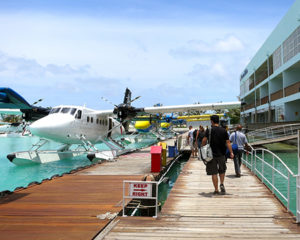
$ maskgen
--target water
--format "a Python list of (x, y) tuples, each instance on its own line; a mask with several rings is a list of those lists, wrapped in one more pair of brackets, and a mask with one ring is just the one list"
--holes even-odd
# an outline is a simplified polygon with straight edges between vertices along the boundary
[[(294, 174), (298, 174), (298, 160), (296, 151), (291, 151), (283, 153), (282, 151), (279, 152), (273, 151), (290, 169)], [(287, 180), (277, 172), (274, 172), (274, 184), (277, 189), (286, 197), (288, 196), (288, 180)], [(296, 178), (291, 177), (290, 188), (290, 195), (289, 193), (290, 201), (290, 210), (295, 216), (296, 212)], [(256, 163), (256, 167), (260, 173), (263, 169), (266, 177), (267, 176), (268, 181), (272, 182), (272, 169), (268, 166), (264, 164), (264, 170), (260, 160), (257, 159)], [(288, 172), (284, 166), (279, 161), (275, 159), (274, 162), (275, 167), (286, 176), (288, 176)], [(271, 165), (273, 164), (273, 157), (269, 154), (265, 153), (264, 157), (265, 161)], [(282, 202), (287, 207), (287, 201), (275, 191), (274, 191), (276, 195)], [(263, 182), (271, 189), (272, 189), (271, 185), (267, 182)], [(261, 175), (257, 174), (260, 179), (261, 179)], [(261, 157), (261, 153), (257, 155)], [(250, 156), (248, 161), (250, 163)]]
[[(38, 142), (39, 138), (37, 137), (23, 136), (25, 137), (0, 137), (0, 192), (8, 190), (11, 191), (18, 187), (26, 187), (30, 183), (35, 181), (40, 182), (45, 179), (48, 179), (55, 175), (61, 175), (77, 168), (87, 166), (92, 164), (87, 158), (85, 154), (74, 158), (61, 160), (59, 161), (41, 164), (34, 164), (26, 166), (17, 166), (10, 162), (6, 157), (9, 153), (29, 150), (32, 144)], [(127, 141), (126, 149), (130, 149), (141, 148), (153, 144), (158, 141), (153, 136), (149, 136), (137, 142), (132, 143)], [(56, 149), (60, 144), (51, 141), (50, 143), (42, 148), (47, 149)], [(108, 149), (105, 144), (97, 144), (96, 147), (100, 150), (106, 150)]]
[(177, 179), (186, 163), (188, 159), (189, 158), (181, 158), (181, 159), (175, 162), (169, 171), (165, 176), (168, 180), (167, 182), (163, 182), (159, 185), (158, 192), (158, 200), (161, 204), (161, 206), (162, 208), (164, 204), (167, 199), (167, 198)]
[[(164, 181), (159, 184), (158, 189), (158, 201), (160, 204), (160, 211), (163, 206), (177, 179), (188, 160), (190, 156), (186, 156), (184, 155), (181, 157), (175, 162), (174, 163), (166, 174), (164, 178), (169, 179), (166, 181)], [(143, 214), (141, 209), (139, 209), (135, 212), (134, 216), (153, 216), (150, 214), (154, 214), (154, 212), (151, 213), (150, 207), (150, 211), (149, 213), (146, 209)], [(125, 214), (130, 215), (131, 215), (134, 210), (135, 209), (131, 209), (128, 213)], [(149, 204), (152, 205), (154, 204)]]

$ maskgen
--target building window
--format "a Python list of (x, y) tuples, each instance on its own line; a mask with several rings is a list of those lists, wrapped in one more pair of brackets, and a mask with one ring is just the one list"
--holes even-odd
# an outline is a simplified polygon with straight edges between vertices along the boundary
[(282, 64), (281, 46), (275, 50), (273, 54), (273, 71), (274, 71), (279, 68)]
[(298, 27), (283, 43), (283, 63), (285, 63), (293, 57), (300, 52), (300, 27)]

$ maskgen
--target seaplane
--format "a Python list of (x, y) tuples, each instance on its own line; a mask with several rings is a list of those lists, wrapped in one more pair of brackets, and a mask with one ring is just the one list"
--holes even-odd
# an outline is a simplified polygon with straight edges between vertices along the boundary
[[(174, 115), (173, 113), (169, 113), (162, 116), (144, 116), (140, 117), (135, 121), (135, 125), (134, 126), (137, 131), (142, 134), (143, 133), (148, 133), (150, 132), (154, 134), (173, 133), (177, 134), (176, 133), (173, 129), (173, 125), (182, 125), (183, 123), (187, 124), (190, 122), (196, 122), (208, 124), (206, 123), (210, 121), (210, 116), (214, 114), (210, 113), (211, 114), (192, 115), (186, 115), (182, 116)], [(221, 114), (215, 114), (218, 115), (222, 120), (224, 119), (228, 119), (228, 118), (225, 113)]]
[(4, 87), (0, 88), (0, 109), (1, 107), (0, 113), (5, 114), (23, 115), (22, 116), (23, 120), (28, 121), (34, 121), (49, 114), (49, 113), (51, 109), (50, 107), (46, 107), (36, 106), (36, 104), (44, 100), (40, 99), (36, 101), (32, 104), (30, 104), (20, 95), (16, 92), (10, 88), (2, 88)]
[[(220, 110), (225, 109), (240, 108), (240, 102), (181, 105), (173, 106), (153, 107), (137, 108), (130, 105), (140, 97), (137, 97), (131, 100), (131, 91), (127, 88), (125, 92), (123, 103), (114, 106), (113, 110), (94, 110), (82, 106), (60, 105), (52, 108), (49, 114), (33, 122), (30, 126), (30, 130), (33, 135), (40, 137), (40, 141), (32, 146), (28, 151), (16, 152), (10, 154), (6, 157), (13, 163), (19, 165), (38, 163), (45, 163), (73, 157), (84, 154), (92, 161), (97, 160), (112, 160), (117, 156), (133, 150), (125, 149), (124, 145), (118, 139), (123, 136), (126, 137), (126, 128), (129, 124), (130, 120), (142, 114), (151, 114), (175, 112), (185, 112), (191, 110), (209, 110), (216, 109)], [(49, 141), (60, 142), (62, 146), (54, 150), (42, 150), (42, 147)], [(98, 143), (103, 143), (110, 149), (105, 151), (98, 150), (94, 145)], [(71, 146), (78, 145), (75, 149)]]

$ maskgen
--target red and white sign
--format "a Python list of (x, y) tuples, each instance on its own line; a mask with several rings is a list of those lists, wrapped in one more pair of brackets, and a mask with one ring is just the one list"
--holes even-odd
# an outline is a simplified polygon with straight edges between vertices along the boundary
[(129, 196), (134, 198), (145, 197), (152, 197), (152, 184), (148, 183), (136, 183), (132, 182), (130, 183), (129, 184)]

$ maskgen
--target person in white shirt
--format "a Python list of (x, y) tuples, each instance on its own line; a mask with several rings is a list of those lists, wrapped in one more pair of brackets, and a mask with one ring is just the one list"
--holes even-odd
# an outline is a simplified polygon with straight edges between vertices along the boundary
[(196, 152), (194, 143), (193, 134), (194, 131), (192, 126), (189, 126), (189, 130), (187, 138), (187, 142), (191, 148), (192, 153), (192, 157), (195, 157), (196, 156)]
[(248, 142), (246, 137), (244, 133), (242, 133), (242, 126), (240, 125), (238, 125), (235, 132), (231, 133), (229, 139), (232, 143), (233, 144), (237, 144), (238, 146), (238, 150), (234, 157), (234, 162), (236, 177), (241, 177), (241, 169), (240, 171), (241, 163), (241, 158), (244, 151), (244, 146), (248, 147)]

